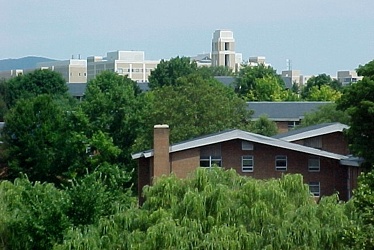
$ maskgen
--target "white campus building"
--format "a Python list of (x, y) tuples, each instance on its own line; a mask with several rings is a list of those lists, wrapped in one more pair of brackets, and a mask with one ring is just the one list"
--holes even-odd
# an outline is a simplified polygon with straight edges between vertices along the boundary
[(144, 51), (114, 51), (112, 52), (108, 52), (106, 57), (96, 56), (92, 56), (87, 58), (87, 79), (88, 81), (94, 78), (103, 71), (110, 71), (118, 73), (120, 75), (127, 75), (131, 79), (138, 82), (147, 82), (152, 70), (154, 70), (160, 61), (156, 61), (144, 60)]

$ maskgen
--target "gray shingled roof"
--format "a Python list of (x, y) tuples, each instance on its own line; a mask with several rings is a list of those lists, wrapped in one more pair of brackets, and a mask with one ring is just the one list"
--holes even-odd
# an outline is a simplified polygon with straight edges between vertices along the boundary
[[(238, 139), (261, 144), (282, 148), (303, 153), (324, 157), (338, 160), (347, 159), (349, 157), (342, 155), (333, 153), (309, 147), (304, 146), (297, 144), (274, 138), (264, 136), (236, 129), (213, 134), (179, 143), (170, 146), (169, 152), (172, 153), (190, 149), (204, 146), (227, 141)], [(148, 158), (153, 156), (153, 150), (146, 150), (148, 151), (139, 152), (131, 155), (133, 159), (137, 159), (143, 157)]]
[(87, 83), (69, 83), (67, 84), (68, 90), (68, 91), (72, 96), (77, 97), (82, 97), (84, 95)]
[(312, 137), (328, 134), (338, 132), (343, 132), (344, 129), (348, 129), (350, 127), (349, 126), (336, 122), (338, 123), (324, 123), (293, 130), (285, 133), (279, 134), (272, 137), (274, 138), (281, 139), (287, 141), (294, 141)]
[(249, 109), (254, 111), (254, 114), (252, 116), (253, 119), (258, 119), (262, 115), (266, 115), (270, 120), (277, 121), (298, 121), (304, 118), (305, 113), (310, 112), (317, 111), (319, 106), (326, 105), (332, 102), (247, 102), (248, 108)]

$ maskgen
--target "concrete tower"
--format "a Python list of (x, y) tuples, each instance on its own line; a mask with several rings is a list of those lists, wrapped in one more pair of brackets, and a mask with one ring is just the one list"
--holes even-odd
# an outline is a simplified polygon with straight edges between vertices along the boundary
[(235, 41), (233, 37), (233, 32), (228, 30), (216, 30), (213, 35), (212, 44), (212, 66), (225, 66), (235, 70)]

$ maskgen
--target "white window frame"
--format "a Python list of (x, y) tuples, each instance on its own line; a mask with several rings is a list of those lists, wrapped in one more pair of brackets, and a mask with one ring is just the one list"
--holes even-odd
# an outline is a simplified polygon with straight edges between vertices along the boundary
[[(210, 156), (208, 157), (201, 157), (200, 160), (200, 167), (206, 168), (210, 168), (214, 166), (212, 165), (215, 165), (219, 167), (222, 167), (222, 158), (219, 158)], [(208, 166), (202, 166), (201, 162), (208, 162)]]
[[(312, 157), (308, 159), (308, 171), (311, 172), (320, 172), (320, 158), (316, 157)], [(318, 163), (318, 165), (316, 164), (313, 163)]]
[[(314, 195), (316, 197), (320, 197), (321, 191), (320, 186), (320, 182), (309, 182), (309, 187), (310, 193)], [(313, 188), (318, 189), (318, 191), (316, 190), (312, 191), (312, 189), (315, 189)]]
[(250, 151), (253, 150), (254, 147), (252, 142), (246, 141), (242, 141), (242, 150)]
[[(277, 155), (275, 158), (275, 170), (278, 171), (287, 171), (287, 164), (288, 166), (287, 156), (285, 155)], [(285, 166), (281, 165), (279, 165), (277, 164), (281, 161), (285, 161)]]
[[(241, 162), (242, 172), (253, 172), (254, 168), (254, 157), (251, 155), (245, 155), (241, 157)], [(246, 164), (245, 165), (246, 161), (251, 161), (251, 164)]]

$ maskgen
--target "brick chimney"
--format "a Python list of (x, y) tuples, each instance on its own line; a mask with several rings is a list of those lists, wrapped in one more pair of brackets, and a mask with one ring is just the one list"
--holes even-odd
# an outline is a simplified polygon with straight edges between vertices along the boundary
[(155, 178), (159, 177), (163, 175), (169, 175), (171, 171), (170, 167), (169, 154), (169, 126), (164, 124), (162, 125), (155, 125), (154, 128), (154, 145), (153, 168), (153, 177)]

